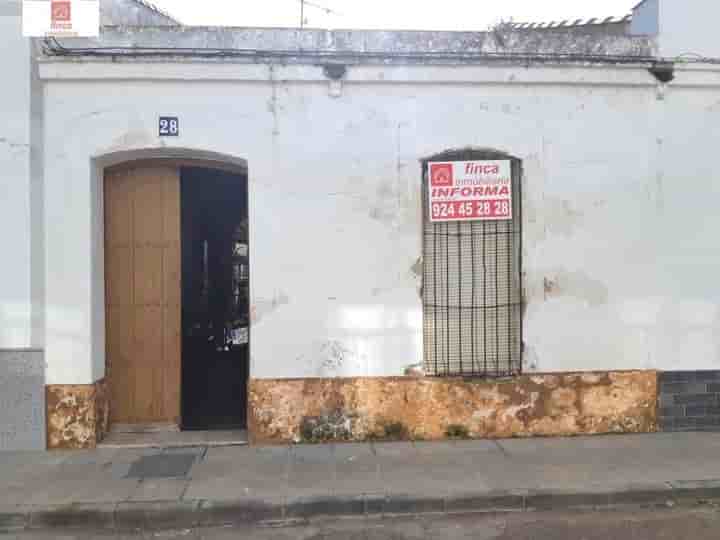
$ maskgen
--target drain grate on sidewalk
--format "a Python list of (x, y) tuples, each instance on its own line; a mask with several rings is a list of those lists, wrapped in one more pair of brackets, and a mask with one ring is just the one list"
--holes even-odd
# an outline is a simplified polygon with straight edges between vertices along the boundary
[(164, 453), (155, 455), (143, 456), (132, 463), (126, 477), (129, 478), (174, 478), (185, 477), (194, 463), (197, 457), (196, 453)]

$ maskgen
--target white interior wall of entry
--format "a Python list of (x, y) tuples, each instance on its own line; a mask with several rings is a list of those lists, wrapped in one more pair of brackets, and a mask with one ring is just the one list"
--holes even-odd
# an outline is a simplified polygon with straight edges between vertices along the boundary
[[(682, 72), (660, 101), (654, 79), (644, 69), (614, 68), (352, 68), (339, 97), (332, 97), (319, 68), (247, 66), (93, 64), (45, 64), (46, 99), (47, 347), (49, 383), (91, 382), (102, 375), (100, 276), (91, 256), (98, 247), (97, 193), (93, 190), (92, 158), (113, 152), (178, 146), (247, 159), (249, 170), (252, 310), (251, 377), (285, 377), (402, 375), (404, 367), (422, 360), (422, 312), (416, 263), (421, 254), (420, 158), (445, 150), (470, 146), (497, 148), (520, 157), (524, 164), (525, 371), (657, 368), (688, 369), (720, 368), (717, 278), (720, 258), (715, 245), (720, 199), (713, 149), (718, 133), (717, 72)], [(160, 139), (157, 135), (158, 115), (179, 115), (180, 137)]]

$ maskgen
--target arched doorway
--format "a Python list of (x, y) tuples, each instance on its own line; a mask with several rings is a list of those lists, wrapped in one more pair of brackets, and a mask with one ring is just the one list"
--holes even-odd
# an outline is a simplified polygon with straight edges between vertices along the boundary
[(244, 428), (246, 423), (249, 332), (249, 275), (247, 169), (198, 160), (150, 159), (120, 164), (104, 169), (106, 307), (106, 376), (109, 388), (111, 423), (127, 431), (179, 427), (186, 429)]

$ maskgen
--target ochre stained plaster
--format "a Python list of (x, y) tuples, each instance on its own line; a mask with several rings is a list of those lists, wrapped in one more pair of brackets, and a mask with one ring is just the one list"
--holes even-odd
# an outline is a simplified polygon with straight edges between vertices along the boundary
[(409, 378), (254, 379), (249, 382), (249, 431), (253, 443), (310, 442), (326, 440), (349, 440), (358, 441), (376, 438), (410, 438), (432, 440), (459, 434), (474, 438), (498, 438), (544, 436), (565, 436), (587, 434), (652, 432), (656, 430), (657, 373), (653, 371), (615, 372), (529, 375), (498, 381), (475, 380), (452, 378)]
[(109, 414), (108, 389), (103, 379), (94, 384), (88, 385), (51, 385), (46, 387), (47, 409), (47, 441), (48, 449), (71, 449), (94, 448), (102, 439), (108, 428)]

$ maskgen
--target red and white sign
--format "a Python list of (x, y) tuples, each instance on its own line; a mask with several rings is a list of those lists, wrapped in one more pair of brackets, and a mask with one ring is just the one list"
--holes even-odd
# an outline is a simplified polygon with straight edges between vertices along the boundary
[(97, 37), (99, 33), (100, 19), (99, 0), (23, 0), (23, 35), (27, 37), (45, 37), (49, 36), (62, 37)]
[(485, 160), (476, 161), (430, 162), (428, 168), (429, 215), (432, 222), (492, 220), (512, 220), (512, 196), (511, 165), (509, 160)]
[(51, 0), (51, 28), (54, 30), (72, 30), (72, 6), (70, 0)]

